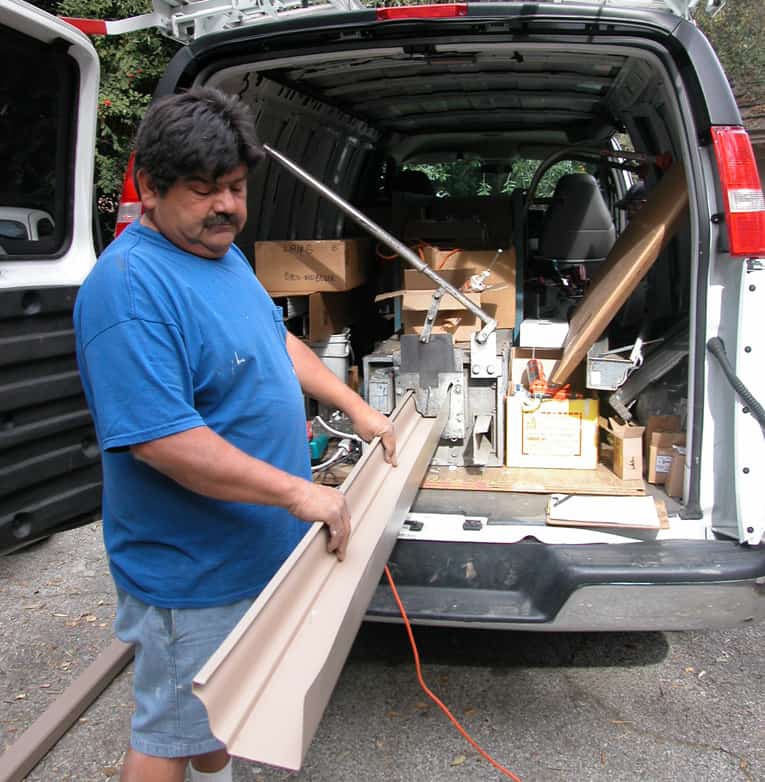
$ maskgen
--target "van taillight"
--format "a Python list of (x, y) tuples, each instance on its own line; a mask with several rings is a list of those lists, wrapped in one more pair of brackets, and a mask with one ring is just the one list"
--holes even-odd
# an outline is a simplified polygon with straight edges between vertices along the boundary
[(467, 15), (467, 3), (458, 3), (456, 4), (422, 5), (414, 5), (380, 8), (376, 9), (376, 16), (378, 20), (410, 19), (421, 18), (425, 19), (432, 18), (438, 18), (459, 17)]
[(740, 256), (765, 256), (765, 199), (749, 136), (745, 129), (739, 126), (718, 126), (711, 129), (721, 182), (731, 255)]
[(142, 205), (135, 184), (133, 175), (134, 167), (134, 153), (131, 153), (123, 180), (122, 189), (117, 215), (115, 230), (115, 237), (119, 235), (129, 224), (140, 218), (142, 211)]

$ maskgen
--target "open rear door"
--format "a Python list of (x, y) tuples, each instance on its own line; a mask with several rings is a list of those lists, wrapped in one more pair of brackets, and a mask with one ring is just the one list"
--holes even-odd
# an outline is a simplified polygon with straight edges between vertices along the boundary
[(0, 552), (8, 551), (54, 532), (93, 520), (100, 511), (101, 477), (97, 442), (81, 389), (75, 357), (71, 313), (77, 289), (95, 261), (92, 230), (94, 153), (99, 74), (98, 56), (86, 36), (68, 24), (26, 3), (10, 0), (0, 5), (0, 144), (4, 171), (0, 187)]

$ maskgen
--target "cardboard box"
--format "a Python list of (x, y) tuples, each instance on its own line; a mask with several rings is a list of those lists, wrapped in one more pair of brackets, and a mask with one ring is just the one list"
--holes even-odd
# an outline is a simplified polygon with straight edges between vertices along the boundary
[(352, 323), (356, 313), (360, 311), (357, 291), (334, 293), (315, 293), (308, 296), (308, 342), (314, 343), (328, 340), (330, 336), (341, 332)]
[(368, 264), (369, 244), (365, 239), (344, 240), (276, 241), (255, 242), (255, 264), (256, 274), (261, 283), (272, 296), (306, 295), (318, 292), (335, 292), (353, 289), (366, 281)]
[(608, 448), (602, 450), (609, 456), (605, 459), (615, 474), (622, 480), (642, 479), (643, 473), (643, 443), (644, 427), (628, 424), (620, 424), (614, 418), (599, 417), (599, 426), (604, 434)]
[[(472, 334), (481, 328), (482, 324), (480, 320), (449, 294), (445, 293), (440, 302), (437, 316), (430, 333), (447, 333), (452, 335), (455, 342), (469, 341)], [(424, 327), (425, 318), (432, 301), (432, 290), (402, 290), (377, 295), (374, 301), (379, 301), (400, 296), (402, 311), (402, 323), (405, 334), (421, 334)], [(477, 305), (481, 306), (481, 294), (471, 293), (465, 295)]]
[(671, 467), (665, 482), (665, 493), (670, 497), (679, 498), (683, 497), (684, 473), (686, 454), (686, 447), (673, 444), (673, 455)]
[(644, 451), (647, 454), (652, 438), (655, 433), (666, 432), (672, 433), (681, 431), (681, 418), (677, 415), (656, 415), (648, 417), (645, 428), (644, 437)]
[(523, 319), (519, 326), (519, 346), (524, 347), (532, 347), (561, 350), (565, 341), (569, 327), (567, 322), (553, 321), (542, 319)]
[(646, 479), (649, 483), (664, 484), (669, 474), (675, 453), (673, 447), (675, 445), (685, 445), (685, 433), (680, 431), (680, 416), (669, 415), (671, 416), (650, 416), (647, 421), (645, 429)]
[(426, 246), (423, 250), (423, 256), (426, 263), (438, 272), (453, 270), (470, 270), (471, 274), (479, 273), (491, 266), (490, 274), (485, 281), (487, 289), (481, 293), (481, 307), (497, 321), (498, 328), (514, 328), (516, 320), (516, 257), (514, 249), (506, 250), (496, 258), (497, 250), (444, 250), (431, 246)]
[(441, 243), (455, 243), (461, 246), (469, 245), (475, 247), (483, 246), (488, 240), (487, 228), (483, 223), (475, 220), (453, 220), (414, 219), (406, 221), (403, 232), (405, 241), (425, 239), (427, 241)]
[[(468, 250), (443, 248), (433, 245), (426, 245), (422, 250), (422, 256), (425, 262), (432, 268), (438, 271), (474, 267), (480, 270), (487, 268), (496, 255), (497, 250)], [(508, 251), (502, 255), (513, 255), (513, 270), (515, 256), (513, 251)]]
[[(438, 287), (435, 281), (430, 278), (423, 273), (413, 269), (405, 269), (404, 274), (403, 287), (408, 290), (434, 290)], [(469, 277), (477, 272), (473, 267), (467, 267), (462, 269), (439, 270), (438, 274), (443, 277), (445, 281), (459, 289), (471, 278)]]
[(506, 467), (596, 469), (598, 462), (598, 403), (597, 399), (545, 400), (531, 399), (524, 395), (507, 396), (506, 409), (507, 440), (506, 445)]
[[(479, 330), (483, 325), (481, 321), (468, 312), (460, 313), (443, 313), (438, 315), (430, 333), (442, 333), (451, 334), (455, 343), (464, 342), (470, 342), (471, 336)], [(421, 334), (424, 328), (424, 313), (404, 313), (402, 317), (403, 334)]]

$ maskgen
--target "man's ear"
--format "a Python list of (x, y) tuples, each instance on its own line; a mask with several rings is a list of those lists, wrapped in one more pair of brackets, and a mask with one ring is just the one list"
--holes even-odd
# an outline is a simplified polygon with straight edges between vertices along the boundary
[(152, 178), (145, 169), (140, 169), (135, 173), (140, 199), (145, 211), (149, 212), (155, 207), (160, 197), (160, 195), (156, 188)]

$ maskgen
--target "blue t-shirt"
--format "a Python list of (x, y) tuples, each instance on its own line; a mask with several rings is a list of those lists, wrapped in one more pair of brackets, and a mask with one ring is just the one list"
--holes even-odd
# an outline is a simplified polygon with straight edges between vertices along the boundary
[(192, 492), (132, 456), (127, 447), (205, 425), (243, 451), (292, 474), (311, 478), (302, 392), (287, 350), (281, 308), (276, 307), (256, 278), (243, 254), (234, 246), (221, 260), (202, 259), (178, 248), (158, 233), (135, 222), (105, 250), (80, 290), (74, 312), (79, 367), (103, 455), (104, 488), (103, 503), (104, 536), (115, 584), (144, 602), (161, 607), (202, 607), (227, 604), (260, 593), (309, 527), (282, 508), (216, 500)]

